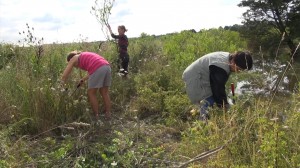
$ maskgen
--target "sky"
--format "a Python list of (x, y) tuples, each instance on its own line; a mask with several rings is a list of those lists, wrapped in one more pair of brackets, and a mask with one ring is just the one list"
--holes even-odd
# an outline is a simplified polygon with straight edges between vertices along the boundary
[[(150, 35), (160, 35), (193, 29), (197, 31), (204, 29), (216, 28), (242, 23), (242, 15), (247, 9), (236, 6), (242, 0), (115, 0), (113, 7), (109, 16), (109, 23), (114, 33), (117, 34), (117, 26), (124, 25), (129, 30), (125, 33), (129, 38), (134, 37), (138, 37), (143, 33)], [(92, 6), (94, 6), (95, 0), (0, 0), (0, 43), (12, 43), (16, 44), (19, 40), (23, 39), (24, 35), (18, 33), (28, 30), (26, 24), (34, 28), (33, 35), (39, 39), (43, 38), (45, 43), (60, 43), (86, 41), (87, 42), (105, 40), (105, 32), (107, 29), (102, 30), (102, 26), (91, 12)], [(98, 0), (98, 2), (104, 2), (104, 0)]]

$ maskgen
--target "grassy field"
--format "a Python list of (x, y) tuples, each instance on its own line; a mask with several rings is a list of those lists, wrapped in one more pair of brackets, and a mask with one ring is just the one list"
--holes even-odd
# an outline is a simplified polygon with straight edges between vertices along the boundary
[[(102, 44), (99, 51), (99, 42), (88, 43), (83, 41), (79, 43), (42, 45), (31, 41), (27, 47), (0, 44), (0, 116), (0, 167), (240, 167), (300, 167), (300, 132), (299, 128), (300, 120), (300, 109), (298, 89), (294, 89), (291, 93), (283, 95), (278, 93), (278, 88), (268, 90), (267, 78), (274, 75), (279, 77), (286, 76), (285, 71), (270, 69), (232, 74), (227, 86), (229, 94), (231, 82), (248, 81), (249, 85), (248, 92), (236, 96), (236, 102), (227, 112), (220, 109), (210, 109), (211, 118), (207, 125), (197, 119), (199, 114), (195, 111), (196, 107), (190, 103), (184, 90), (184, 84), (181, 78), (183, 70), (196, 59), (209, 52), (247, 50), (247, 42), (236, 32), (219, 29), (212, 29), (194, 33), (189, 31), (157, 37), (144, 35), (129, 41), (130, 69), (129, 79), (124, 79), (117, 75), (116, 61), (117, 55), (116, 45), (112, 42), (107, 42)], [(59, 86), (60, 76), (66, 65), (66, 54), (72, 50), (90, 51), (98, 53), (110, 61), (113, 69), (113, 80), (110, 92), (112, 103), (112, 121), (102, 120), (96, 124), (92, 122), (92, 114), (86, 93), (87, 86), (85, 85), (76, 90), (76, 84), (85, 73), (78, 70), (74, 71), (68, 82), (68, 92)], [(253, 53), (254, 59), (258, 61), (263, 61), (261, 55)], [(258, 95), (254, 93), (257, 88), (267, 91)], [(292, 74), (298, 70), (292, 66), (288, 71)], [(103, 112), (102, 101), (99, 103)], [(296, 86), (300, 81), (296, 80)]]

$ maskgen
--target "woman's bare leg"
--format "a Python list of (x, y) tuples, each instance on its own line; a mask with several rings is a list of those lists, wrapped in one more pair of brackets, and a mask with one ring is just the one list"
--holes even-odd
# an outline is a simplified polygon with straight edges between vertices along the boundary
[(99, 119), (99, 106), (96, 93), (97, 93), (98, 88), (91, 88), (89, 89), (88, 90), (88, 96), (90, 104), (91, 104), (92, 110), (96, 117), (96, 119)]
[(109, 94), (109, 87), (105, 86), (105, 87), (100, 88), (100, 93), (102, 97), (104, 103), (105, 109), (105, 116), (108, 118), (112, 117), (111, 116), (111, 102)]

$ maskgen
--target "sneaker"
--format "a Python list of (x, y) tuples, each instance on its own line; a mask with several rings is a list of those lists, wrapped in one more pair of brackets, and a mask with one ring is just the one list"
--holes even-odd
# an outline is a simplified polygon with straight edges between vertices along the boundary
[(122, 68), (119, 70), (119, 73), (128, 74), (128, 71)]
[(122, 68), (120, 68), (119, 71), (119, 73), (124, 73), (124, 69)]
[(128, 72), (126, 71), (123, 72), (123, 77), (127, 78)]
[(210, 119), (210, 118), (209, 114), (200, 114), (199, 120), (204, 121), (206, 121)]

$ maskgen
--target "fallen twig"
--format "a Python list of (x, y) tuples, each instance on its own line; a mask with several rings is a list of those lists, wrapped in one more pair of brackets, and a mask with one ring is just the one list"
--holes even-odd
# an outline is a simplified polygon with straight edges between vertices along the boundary
[(232, 138), (223, 145), (219, 147), (213, 149), (202, 153), (193, 158), (188, 161), (184, 163), (179, 166), (178, 167), (178, 168), (182, 168), (187, 166), (191, 163), (204, 159), (218, 152), (223, 149), (231, 143), (236, 136), (237, 138), (237, 135), (241, 132), (242, 128), (232, 137)]

